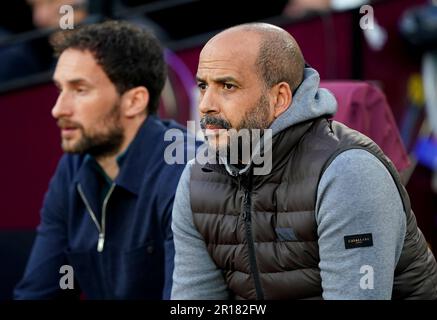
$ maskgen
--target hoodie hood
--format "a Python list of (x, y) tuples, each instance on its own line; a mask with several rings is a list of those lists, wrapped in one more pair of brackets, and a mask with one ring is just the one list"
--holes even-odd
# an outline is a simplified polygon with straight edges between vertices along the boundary
[[(272, 137), (284, 130), (294, 125), (326, 115), (334, 115), (337, 110), (337, 101), (331, 92), (326, 89), (320, 88), (319, 89), (320, 79), (319, 73), (314, 69), (310, 67), (306, 67), (304, 70), (303, 80), (293, 96), (292, 103), (286, 111), (281, 114), (278, 118), (274, 120), (270, 127), (272, 131)], [(226, 169), (230, 175), (235, 176), (245, 173), (250, 167), (252, 163), (250, 163), (242, 169), (238, 169), (234, 166), (225, 162)], [(258, 153), (262, 147), (258, 144), (253, 153), (252, 158)], [(262, 144), (263, 139), (259, 140)]]
[(337, 101), (330, 91), (319, 87), (320, 81), (320, 77), (317, 71), (312, 68), (304, 68), (304, 79), (293, 97), (292, 103), (288, 109), (283, 113), (271, 124), (272, 136), (274, 136), (280, 132), (296, 124), (317, 118), (324, 115), (333, 115), (337, 110)]

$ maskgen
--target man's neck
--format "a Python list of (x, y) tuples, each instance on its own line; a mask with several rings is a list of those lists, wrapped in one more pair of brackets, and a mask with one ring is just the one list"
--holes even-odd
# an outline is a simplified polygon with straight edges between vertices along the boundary
[(100, 157), (96, 158), (97, 163), (99, 164), (105, 173), (111, 180), (115, 180), (115, 179), (118, 175), (119, 171), (119, 167), (117, 161), (116, 162), (117, 156), (120, 154), (115, 154), (117, 155), (111, 156)]

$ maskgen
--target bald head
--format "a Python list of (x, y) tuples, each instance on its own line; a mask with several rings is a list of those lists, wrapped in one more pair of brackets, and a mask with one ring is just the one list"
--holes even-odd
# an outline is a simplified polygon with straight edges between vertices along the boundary
[(288, 83), (292, 92), (296, 89), (302, 81), (305, 62), (299, 46), (294, 38), (286, 31), (276, 26), (265, 23), (248, 23), (229, 28), (213, 37), (205, 46), (206, 49), (210, 46), (217, 45), (217, 42), (231, 41), (235, 43), (235, 54), (240, 55), (243, 59), (245, 54), (249, 60), (254, 56), (254, 66), (257, 72), (264, 81), (266, 86), (270, 88), (276, 84), (282, 82)]

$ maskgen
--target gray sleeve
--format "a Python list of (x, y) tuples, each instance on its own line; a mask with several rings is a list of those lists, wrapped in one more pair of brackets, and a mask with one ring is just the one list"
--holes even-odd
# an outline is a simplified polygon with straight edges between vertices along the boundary
[(192, 215), (190, 200), (190, 190), (189, 188), (192, 162), (189, 162), (182, 174), (176, 193), (173, 209), (172, 224), (172, 228), (174, 236), (175, 252), (175, 261), (171, 299), (176, 300), (194, 299), (203, 300), (212, 299), (210, 300), (228, 299), (228, 291), (222, 274), (211, 258), (208, 252), (203, 238), (194, 225)]
[[(316, 208), (316, 217), (318, 228), (321, 278), (324, 299), (391, 299), (394, 271), (402, 249), (406, 228), (406, 219), (400, 195), (394, 182), (389, 172), (377, 158), (365, 150), (355, 149), (343, 152), (335, 159), (326, 170), (322, 177), (318, 188)], [(346, 248), (345, 243), (345, 236), (363, 235), (361, 234), (372, 234), (373, 246)]]

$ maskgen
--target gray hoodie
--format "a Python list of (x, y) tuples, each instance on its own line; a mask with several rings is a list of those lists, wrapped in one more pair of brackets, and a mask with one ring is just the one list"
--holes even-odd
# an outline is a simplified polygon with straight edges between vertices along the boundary
[[(401, 253), (406, 229), (406, 221), (400, 195), (390, 174), (383, 164), (371, 154), (364, 150), (353, 149), (342, 153), (331, 163), (322, 176), (318, 188), (316, 206), (316, 215), (322, 285), (324, 299), (390, 299), (392, 293), (394, 270)], [(172, 227), (174, 235), (175, 251), (175, 267), (173, 277), (172, 299), (227, 299), (229, 295), (221, 270), (217, 267), (209, 255), (203, 238), (194, 225), (191, 208), (189, 183), (193, 161), (187, 164), (181, 177), (174, 202)], [(337, 104), (335, 98), (329, 91), (319, 88), (319, 75), (313, 68), (305, 68), (304, 80), (294, 96), (291, 106), (273, 122), (270, 128), (274, 135), (291, 126), (323, 115), (335, 113)], [(345, 237), (372, 233), (373, 246), (345, 249)]]

